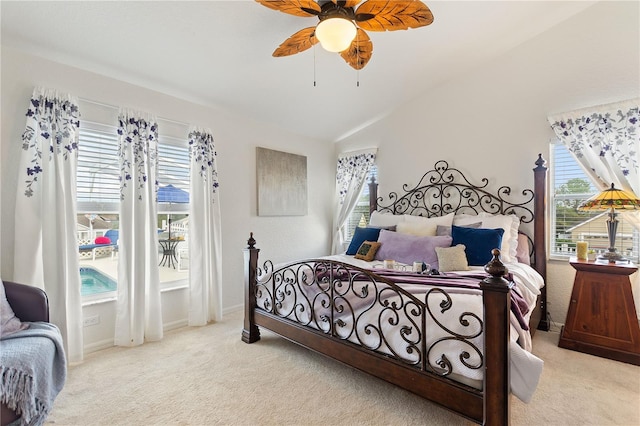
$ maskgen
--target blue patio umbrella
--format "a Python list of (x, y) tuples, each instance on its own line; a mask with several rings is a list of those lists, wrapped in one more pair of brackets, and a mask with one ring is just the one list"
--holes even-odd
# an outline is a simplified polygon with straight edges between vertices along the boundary
[(157, 194), (157, 198), (158, 202), (171, 203), (189, 203), (189, 193), (179, 188), (169, 184), (170, 185), (163, 186), (159, 188)]
[[(157, 197), (157, 201), (160, 203), (189, 203), (189, 193), (181, 189), (170, 184), (158, 188)], [(169, 229), (169, 239), (171, 239), (171, 217), (170, 213), (168, 217)]]

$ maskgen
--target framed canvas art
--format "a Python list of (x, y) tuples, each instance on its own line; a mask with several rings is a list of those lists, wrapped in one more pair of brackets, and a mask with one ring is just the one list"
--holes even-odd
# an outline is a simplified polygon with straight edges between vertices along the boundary
[(306, 156), (277, 151), (257, 146), (256, 151), (257, 188), (258, 201), (257, 206), (259, 216), (297, 216), (306, 215), (308, 207), (307, 190), (307, 160)]

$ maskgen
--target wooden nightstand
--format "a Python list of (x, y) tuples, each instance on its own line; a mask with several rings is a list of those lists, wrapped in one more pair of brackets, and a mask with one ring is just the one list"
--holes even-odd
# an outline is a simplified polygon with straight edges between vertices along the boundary
[(640, 329), (637, 317), (629, 277), (639, 268), (631, 263), (609, 263), (601, 261), (584, 261), (571, 258), (570, 263), (576, 270), (576, 274), (567, 316), (559, 342), (560, 347), (634, 364), (640, 366)]

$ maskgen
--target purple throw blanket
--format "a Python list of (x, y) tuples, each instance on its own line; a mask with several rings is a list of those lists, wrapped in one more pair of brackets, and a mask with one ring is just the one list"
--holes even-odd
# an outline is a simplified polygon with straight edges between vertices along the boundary
[[(407, 284), (414, 285), (422, 285), (442, 288), (446, 288), (450, 291), (456, 292), (456, 289), (476, 290), (480, 290), (480, 281), (488, 277), (488, 274), (480, 274), (476, 272), (468, 274), (449, 273), (437, 275), (427, 275), (418, 273), (385, 269), (380, 269), (372, 272), (376, 275), (386, 279), (402, 287)], [(522, 329), (528, 331), (529, 326), (524, 316), (529, 312), (529, 308), (524, 298), (519, 294), (517, 285), (510, 273), (503, 277), (513, 285), (510, 295), (511, 303), (511, 311), (514, 315)], [(359, 271), (349, 269), (349, 273), (358, 277)], [(339, 274), (346, 280), (346, 271), (342, 269)], [(328, 273), (323, 271), (318, 278)]]

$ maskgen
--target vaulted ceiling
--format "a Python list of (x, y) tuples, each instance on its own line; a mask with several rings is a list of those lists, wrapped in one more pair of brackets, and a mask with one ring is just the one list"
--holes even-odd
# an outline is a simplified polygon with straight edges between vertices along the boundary
[(326, 52), (319, 46), (289, 57), (275, 58), (270, 55), (278, 45), (297, 30), (317, 24), (317, 18), (300, 18), (271, 10), (251, 0), (229, 1), (32, 1), (0, 2), (2, 45), (20, 50), (205, 105), (220, 107), (243, 116), (275, 125), (292, 132), (325, 141), (336, 141), (379, 119), (403, 104), (450, 79), (468, 73), (592, 5), (594, 1), (424, 1), (434, 14), (434, 23), (428, 27), (394, 32), (368, 32), (374, 46), (373, 58), (360, 73), (347, 65), (338, 54)]

